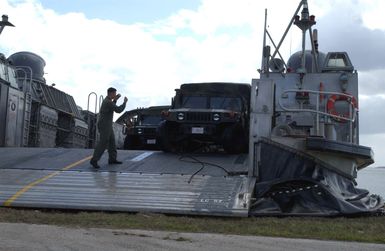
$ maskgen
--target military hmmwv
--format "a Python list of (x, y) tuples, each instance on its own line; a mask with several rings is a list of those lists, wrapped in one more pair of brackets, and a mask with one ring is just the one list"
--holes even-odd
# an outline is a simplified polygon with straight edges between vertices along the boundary
[[(80, 149), (93, 146), (96, 139), (95, 126), (96, 111), (79, 111), (72, 97), (46, 84), (43, 75), (44, 60), (35, 54), (24, 52), (1, 58), (0, 119), (0, 157), (0, 201), (4, 207), (50, 208), (85, 210), (96, 210), (230, 216), (289, 215), (348, 215), (377, 213), (384, 209), (383, 198), (356, 187), (355, 179), (358, 171), (373, 163), (373, 154), (370, 147), (359, 145), (358, 82), (357, 74), (347, 52), (322, 52), (318, 50), (317, 31), (312, 29), (316, 22), (314, 16), (310, 15), (307, 0), (299, 3), (280, 42), (275, 43), (267, 29), (267, 13), (265, 19), (262, 60), (259, 79), (252, 79), (251, 84), (227, 83), (197, 83), (181, 85), (171, 103), (163, 112), (162, 119), (157, 124), (155, 137), (163, 151), (135, 150), (120, 150), (119, 155), (125, 164), (118, 167), (108, 167), (106, 158), (100, 161), (101, 169), (95, 172), (88, 162), (93, 149)], [(280, 48), (288, 32), (294, 25), (302, 31), (302, 50), (291, 55), (287, 62), (281, 57)], [(1, 29), (12, 24), (3, 16)], [(310, 49), (306, 49), (306, 37), (310, 37)], [(272, 46), (267, 46), (267, 38)]]

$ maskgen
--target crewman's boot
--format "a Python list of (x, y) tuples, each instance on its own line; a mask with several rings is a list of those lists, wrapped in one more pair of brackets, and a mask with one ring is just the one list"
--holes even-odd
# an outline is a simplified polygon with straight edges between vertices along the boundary
[(122, 161), (114, 160), (109, 160), (108, 163), (111, 164), (122, 164), (123, 162)]
[(90, 163), (95, 169), (99, 169), (100, 167), (97, 162), (97, 161), (91, 159)]

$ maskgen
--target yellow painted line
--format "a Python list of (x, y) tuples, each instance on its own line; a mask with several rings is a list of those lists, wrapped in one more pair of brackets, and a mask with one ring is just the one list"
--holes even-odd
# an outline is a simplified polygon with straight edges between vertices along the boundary
[(70, 169), (90, 159), (91, 159), (92, 156), (89, 156), (85, 158), (66, 166), (67, 167), (65, 167), (58, 171), (56, 171), (33, 182), (27, 185), (21, 189), (3, 203), (4, 206), (9, 207), (16, 199), (29, 190), (35, 186), (45, 181), (46, 180), (51, 178), (57, 175), (63, 171), (69, 170)]

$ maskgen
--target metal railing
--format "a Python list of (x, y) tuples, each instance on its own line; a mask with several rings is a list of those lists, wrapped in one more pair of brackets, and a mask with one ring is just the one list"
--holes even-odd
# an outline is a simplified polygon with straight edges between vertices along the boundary
[[(314, 94), (316, 97), (316, 109), (300, 108), (291, 108), (285, 107), (282, 103), (282, 98), (278, 99), (278, 103), (282, 110), (288, 112), (308, 112), (316, 114), (316, 135), (320, 135), (320, 117), (321, 115), (332, 118), (339, 121), (345, 121), (349, 122), (349, 137), (350, 143), (353, 143), (353, 129), (353, 125), (356, 120), (358, 116), (358, 110), (351, 102), (354, 98), (354, 96), (345, 93), (333, 92), (321, 91), (298, 89), (289, 89), (282, 92), (281, 97), (286, 95), (289, 93), (305, 93)], [(322, 111), (320, 109), (320, 95), (330, 95), (328, 96), (335, 95), (342, 96), (346, 97), (349, 104), (349, 117), (338, 115), (332, 114), (326, 111)], [(327, 102), (325, 102), (324, 109), (326, 110), (326, 106)]]
[[(32, 79), (33, 72), (32, 68), (28, 66), (19, 66), (15, 68), (16, 73), (19, 71), (23, 72), (24, 76), (24, 78), (17, 77), (17, 79), (22, 81), (23, 82), (22, 87), (23, 92), (26, 93), (30, 93), (32, 88), (33, 77)], [(28, 74), (27, 69), (29, 72), (30, 76), (28, 79)]]

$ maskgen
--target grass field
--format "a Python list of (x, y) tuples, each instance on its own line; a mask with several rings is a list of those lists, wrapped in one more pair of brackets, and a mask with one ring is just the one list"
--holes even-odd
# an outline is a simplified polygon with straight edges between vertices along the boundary
[(352, 241), (376, 243), (385, 243), (385, 216), (380, 216), (376, 217), (334, 218), (290, 217), (279, 218), (273, 217), (235, 218), (173, 216), (158, 214), (140, 214), (118, 213), (92, 212), (78, 212), (46, 211), (22, 209), (0, 208), (0, 222), (44, 224), (73, 227), (91, 228), (131, 229), (160, 230), (184, 232), (197, 232), (229, 234), (279, 237), (329, 240)]

